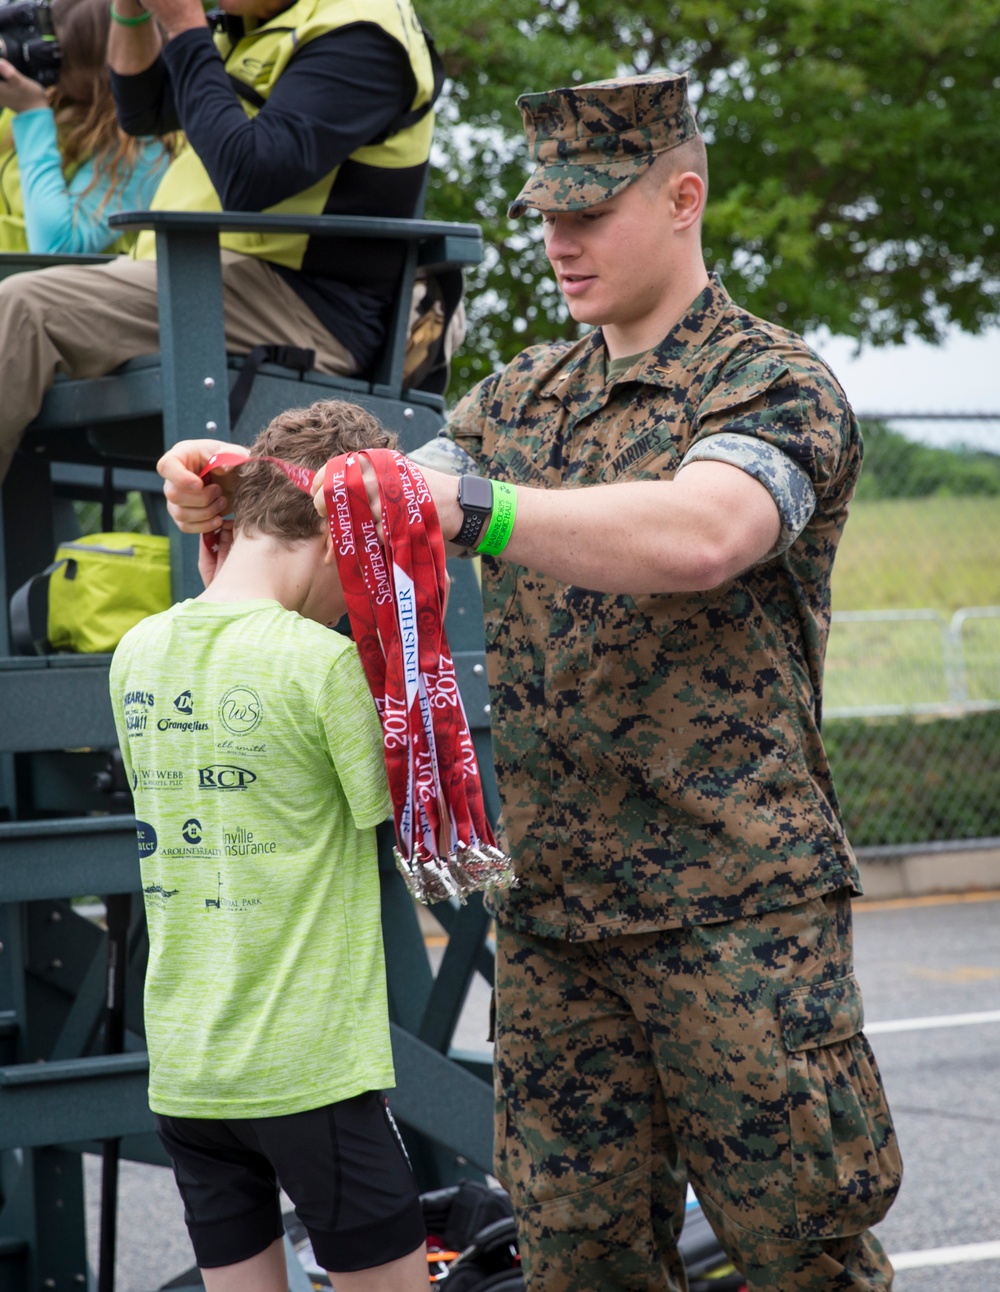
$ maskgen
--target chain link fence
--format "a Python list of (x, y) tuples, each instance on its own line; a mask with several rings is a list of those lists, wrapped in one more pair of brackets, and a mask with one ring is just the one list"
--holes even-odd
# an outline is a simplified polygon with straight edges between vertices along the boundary
[(833, 573), (833, 618), (827, 659), (823, 731), (850, 837), (856, 847), (885, 849), (905, 845), (1000, 838), (1000, 412), (977, 417), (890, 415), (862, 419), (866, 446), (864, 470)]
[[(865, 465), (833, 573), (833, 620), (827, 656), (823, 731), (850, 837), (857, 848), (880, 848), (934, 842), (1000, 838), (1000, 415), (975, 418), (884, 417), (864, 419)], [(135, 494), (118, 511), (118, 528), (146, 529), (140, 496)], [(100, 504), (85, 504), (80, 518), (85, 533), (100, 528)]]

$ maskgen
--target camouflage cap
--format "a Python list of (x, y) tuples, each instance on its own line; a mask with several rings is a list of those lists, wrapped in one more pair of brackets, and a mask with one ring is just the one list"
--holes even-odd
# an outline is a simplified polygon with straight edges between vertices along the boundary
[(642, 175), (658, 155), (699, 134), (688, 98), (686, 75), (664, 74), (609, 80), (521, 96), (517, 101), (523, 116), (530, 154), (538, 167), (507, 210), (510, 217), (520, 216), (528, 206), (549, 213), (584, 209), (606, 200)]

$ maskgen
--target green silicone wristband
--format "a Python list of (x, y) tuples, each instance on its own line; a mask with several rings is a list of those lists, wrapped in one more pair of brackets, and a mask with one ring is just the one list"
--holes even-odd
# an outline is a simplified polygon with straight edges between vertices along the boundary
[(480, 554), (497, 555), (502, 553), (510, 539), (513, 531), (516, 514), (517, 500), (517, 492), (514, 486), (506, 482), (491, 480), (493, 492), (493, 508), (488, 529), (475, 550)]
[(119, 15), (116, 11), (114, 1), (115, 0), (111, 0), (110, 11), (112, 20), (121, 25), (130, 27), (139, 25), (149, 20), (152, 16), (151, 11), (145, 11), (140, 15), (133, 17), (127, 17)]

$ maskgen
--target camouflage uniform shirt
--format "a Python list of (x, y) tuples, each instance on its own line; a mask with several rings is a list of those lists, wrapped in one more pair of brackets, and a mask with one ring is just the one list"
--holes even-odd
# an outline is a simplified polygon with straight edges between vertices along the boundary
[(496, 917), (526, 932), (577, 940), (720, 921), (795, 904), (825, 891), (857, 885), (857, 868), (843, 828), (819, 728), (822, 667), (829, 625), (831, 568), (862, 458), (857, 424), (836, 379), (800, 338), (736, 307), (715, 278), (664, 341), (607, 384), (601, 330), (577, 342), (532, 347), (472, 391), (454, 411), (447, 434), (493, 477), (538, 488), (575, 487), (630, 480), (671, 479), (688, 461), (709, 457), (737, 464), (768, 487), (782, 517), (781, 537), (772, 555), (711, 592), (633, 596), (595, 593), (492, 557), (483, 557), (483, 588), (495, 762), (501, 791), (504, 833), (519, 875), (519, 887), (494, 899)]

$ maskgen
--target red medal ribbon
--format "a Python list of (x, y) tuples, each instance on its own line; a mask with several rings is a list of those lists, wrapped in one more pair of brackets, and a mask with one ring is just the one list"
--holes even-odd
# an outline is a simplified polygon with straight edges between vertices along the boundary
[[(219, 451), (211, 456), (206, 464), (199, 473), (200, 478), (204, 478), (214, 469), (228, 469), (241, 466), (251, 461), (266, 461), (275, 465), (303, 492), (312, 494), (315, 472), (301, 465), (290, 463), (282, 459), (268, 455), (253, 457), (231, 451)], [(202, 544), (213, 556), (218, 553), (220, 545), (219, 531), (202, 534)]]
[[(385, 758), (394, 808), (398, 865), (416, 897), (431, 901), (512, 882), (510, 860), (497, 848), (484, 806), (479, 769), (444, 630), (445, 552), (437, 515), (423, 476), (401, 453), (379, 449), (347, 454), (326, 464), (324, 492), (332, 540), (353, 629), (369, 681), (383, 725)], [(361, 469), (361, 457), (373, 466), (378, 482), (384, 540), (380, 545)]]
[[(394, 450), (374, 449), (345, 454), (325, 464), (323, 489), (330, 534), (354, 637), (382, 725), (384, 754), (393, 809), (397, 863), (412, 893), (422, 901), (433, 901), (515, 883), (510, 859), (498, 849), (485, 810), (479, 768), (444, 628), (446, 580), (444, 544), (436, 511), (422, 474), (407, 458)], [(378, 480), (383, 536), (380, 541), (362, 472), (361, 457), (373, 466)], [(299, 489), (312, 494), (316, 472), (272, 457), (261, 457), (277, 466)], [(200, 474), (241, 464), (250, 459), (226, 450), (212, 456)]]

